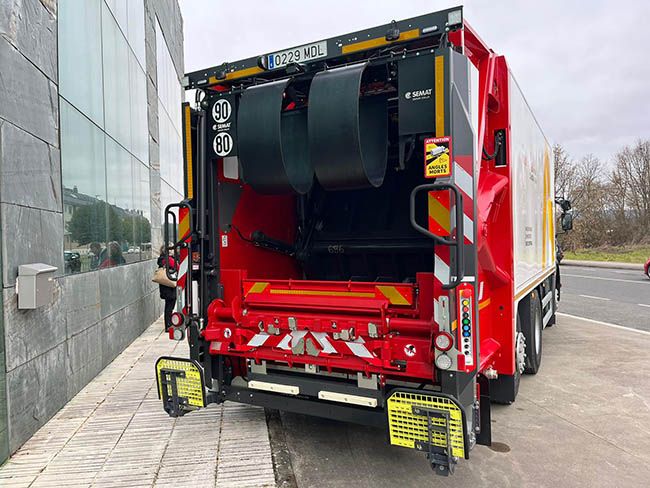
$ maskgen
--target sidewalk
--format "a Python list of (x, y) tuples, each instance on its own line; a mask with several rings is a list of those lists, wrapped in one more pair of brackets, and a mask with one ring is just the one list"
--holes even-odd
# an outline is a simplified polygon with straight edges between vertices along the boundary
[(158, 399), (154, 371), (154, 362), (161, 355), (187, 356), (187, 343), (171, 341), (163, 333), (161, 320), (150, 327), (30, 439), (0, 470), (0, 486), (15, 487), (159, 487), (163, 486), (214, 487), (270, 487), (275, 485), (269, 438), (263, 409), (230, 403), (209, 407), (176, 419), (168, 417)]

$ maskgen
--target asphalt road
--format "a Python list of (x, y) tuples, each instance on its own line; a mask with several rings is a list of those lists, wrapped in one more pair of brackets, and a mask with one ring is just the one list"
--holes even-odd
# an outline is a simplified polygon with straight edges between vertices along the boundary
[[(454, 476), (446, 479), (433, 476), (423, 456), (412, 450), (388, 446), (384, 430), (283, 412), (281, 419), (292, 471), (298, 487), (319, 487), (466, 486), (577, 486), (593, 487), (600, 486), (645, 486), (650, 475), (650, 377), (647, 373), (647, 355), (650, 348), (650, 280), (634, 271), (565, 266), (561, 268), (563, 285), (560, 312), (556, 326), (544, 331), (544, 357), (540, 373), (523, 377), (518, 400), (511, 406), (493, 405), (493, 447), (477, 446), (472, 452), (470, 462), (461, 461)], [(611, 327), (599, 322), (618, 325), (625, 328)]]
[(650, 279), (644, 276), (642, 271), (622, 270), (567, 266), (561, 266), (562, 292), (559, 311), (564, 313), (642, 330), (650, 331)]
[(351, 487), (360, 488), (441, 486), (446, 487), (603, 487), (631, 487), (646, 486), (650, 476), (650, 377), (647, 373), (647, 354), (650, 349), (650, 333), (612, 327), (566, 316), (560, 316), (556, 325), (544, 331), (544, 357), (540, 371), (536, 376), (523, 376), (517, 401), (510, 406), (494, 405), (492, 411), (493, 447), (475, 446), (468, 461), (461, 460), (454, 475), (448, 478), (435, 476), (421, 453), (387, 444), (384, 430), (283, 412), (281, 418), (292, 470), (298, 487)]

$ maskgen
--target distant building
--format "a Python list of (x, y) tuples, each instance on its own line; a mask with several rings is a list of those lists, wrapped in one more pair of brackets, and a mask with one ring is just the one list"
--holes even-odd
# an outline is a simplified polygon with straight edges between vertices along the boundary
[[(161, 243), (162, 209), (168, 202), (181, 200), (182, 168), (180, 105), (182, 98), (180, 80), (183, 75), (183, 24), (177, 0), (23, 0), (22, 2), (0, 1), (0, 194), (2, 302), (3, 317), (0, 321), (0, 463), (22, 444), (146, 328), (161, 312), (157, 286), (150, 281), (155, 269), (155, 251)], [(18, 310), (15, 288), (18, 265), (39, 262), (57, 266), (55, 290), (48, 306), (33, 310)], [(122, 258), (109, 261), (111, 268), (99, 269), (110, 248)]]

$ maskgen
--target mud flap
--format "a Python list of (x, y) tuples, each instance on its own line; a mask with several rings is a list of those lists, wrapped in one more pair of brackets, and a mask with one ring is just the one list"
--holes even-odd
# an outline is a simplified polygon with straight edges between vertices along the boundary
[(162, 357), (157, 360), (155, 365), (157, 381), (158, 397), (162, 400), (164, 410), (172, 417), (179, 417), (190, 411), (205, 407), (206, 401), (203, 369), (196, 361), (184, 358)]

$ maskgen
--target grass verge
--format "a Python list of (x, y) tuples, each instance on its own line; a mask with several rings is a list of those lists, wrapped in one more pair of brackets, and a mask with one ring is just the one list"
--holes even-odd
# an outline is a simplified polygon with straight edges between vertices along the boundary
[(645, 263), (650, 256), (650, 245), (645, 245), (641, 246), (606, 247), (589, 249), (580, 249), (573, 251), (564, 251), (564, 259), (575, 260), (599, 261), (633, 263)]

